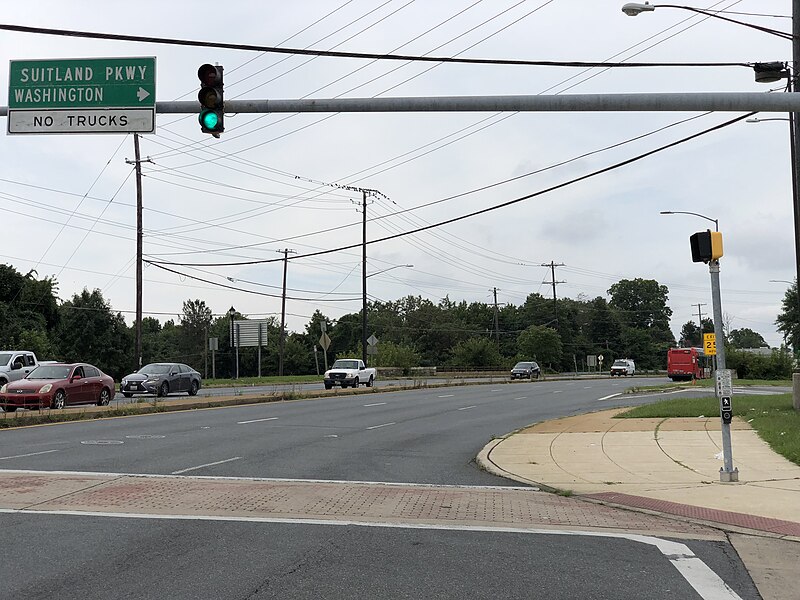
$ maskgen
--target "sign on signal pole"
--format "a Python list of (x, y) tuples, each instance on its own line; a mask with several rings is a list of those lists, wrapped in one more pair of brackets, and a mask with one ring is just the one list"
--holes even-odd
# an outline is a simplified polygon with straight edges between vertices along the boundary
[(709, 356), (713, 356), (717, 354), (716, 347), (716, 342), (715, 333), (704, 333), (703, 336), (704, 347), (704, 351), (705, 355)]
[(156, 78), (156, 57), (135, 57), (131, 58), (95, 58), (73, 59), (10, 60), (8, 106), (8, 134), (87, 134), (110, 133), (151, 133), (155, 132)]

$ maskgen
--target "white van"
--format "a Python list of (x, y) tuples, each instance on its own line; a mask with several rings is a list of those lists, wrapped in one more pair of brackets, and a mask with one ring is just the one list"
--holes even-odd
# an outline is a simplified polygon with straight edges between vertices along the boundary
[(633, 360), (629, 359), (616, 359), (611, 368), (611, 376), (633, 376), (635, 373), (635, 364)]

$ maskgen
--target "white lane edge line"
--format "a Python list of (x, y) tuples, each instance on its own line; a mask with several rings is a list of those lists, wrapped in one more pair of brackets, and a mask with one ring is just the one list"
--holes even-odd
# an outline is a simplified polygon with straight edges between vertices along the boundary
[[(287, 482), (306, 483), (375, 485), (391, 487), (422, 487), (426, 488), (496, 490), (539, 491), (539, 487), (529, 486), (483, 486), (456, 484), (440, 484), (405, 482), (391, 482), (352, 480), (336, 480), (285, 478), (243, 477), (227, 476), (191, 475), (185, 476), (181, 475), (180, 479), (263, 482)], [(0, 474), (62, 475), (73, 476), (101, 476), (113, 478), (129, 477), (134, 478), (173, 478), (173, 475), (157, 474), (93, 472), (83, 471), (47, 471), (24, 469), (0, 469)]]
[(461, 411), (467, 410), (478, 407), (477, 406), (477, 405), (474, 405), (470, 406), (459, 408), (456, 410)]
[(6, 460), (25, 457), (40, 455), (50, 453), (61, 451), (58, 449), (54, 449), (50, 450), (37, 452), (5, 457), (0, 457), (0, 460)]
[(446, 395), (442, 395), (436, 396), (439, 398), (445, 398), (452, 397), (455, 395), (453, 394), (444, 394)]
[(214, 462), (200, 465), (180, 470), (174, 471), (170, 474), (177, 475), (206, 467), (213, 466), (221, 464), (230, 462), (241, 459), (243, 457), (235, 457), (231, 458)]
[(368, 430), (371, 430), (384, 427), (389, 426), (396, 424), (395, 422), (390, 422), (388, 423), (373, 426), (365, 428)]
[(622, 393), (615, 393), (600, 398), (595, 401), (602, 401), (606, 400), (622, 395)]
[(384, 405), (388, 404), (385, 402), (375, 402), (377, 403), (366, 404), (362, 406), (366, 407), (370, 407)]
[(684, 544), (649, 536), (609, 532), (599, 532), (575, 530), (555, 530), (464, 525), (346, 521), (318, 519), (301, 519), (266, 517), (222, 516), (198, 515), (174, 515), (131, 513), (113, 513), (89, 511), (10, 509), (0, 509), (0, 513), (11, 514), (81, 516), (90, 517), (125, 518), (161, 520), (217, 521), (311, 525), (376, 527), (395, 529), (407, 529), (469, 531), (488, 533), (513, 533), (597, 537), (625, 539), (654, 546), (661, 552), (704, 600), (743, 600), (728, 585)]
[(249, 420), (237, 422), (237, 424), (248, 424), (252, 423), (268, 421), (276, 420), (279, 418), (277, 417), (271, 417), (269, 418), (265, 418)]

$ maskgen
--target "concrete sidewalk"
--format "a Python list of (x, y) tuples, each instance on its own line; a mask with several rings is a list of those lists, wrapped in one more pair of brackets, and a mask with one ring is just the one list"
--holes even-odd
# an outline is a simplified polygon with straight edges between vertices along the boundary
[(714, 523), (732, 531), (757, 531), (800, 541), (800, 467), (773, 452), (746, 422), (735, 418), (732, 428), (732, 451), (734, 464), (739, 470), (739, 483), (719, 483), (719, 470), (722, 465), (722, 450), (719, 418), (613, 419), (623, 408), (540, 423), (490, 443), (479, 456), (479, 462), (488, 470), (515, 480), (571, 493), (589, 499)]

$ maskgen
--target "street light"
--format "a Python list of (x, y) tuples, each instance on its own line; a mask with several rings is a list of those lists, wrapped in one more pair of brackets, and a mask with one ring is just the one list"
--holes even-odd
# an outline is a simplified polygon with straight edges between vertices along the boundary
[(412, 264), (405, 264), (403, 265), (395, 265), (378, 271), (367, 275), (367, 278), (386, 272), (393, 269), (400, 268), (412, 268), (415, 266)]
[(235, 315), (236, 311), (232, 305), (228, 312), (230, 320), (230, 339), (231, 361), (231, 374), (232, 378), (238, 378), (236, 356), (234, 350), (235, 341), (234, 320)]
[(705, 219), (714, 223), (715, 225), (715, 231), (719, 231), (718, 223), (718, 219), (714, 219), (698, 213), (687, 211), (660, 211), (659, 215), (660, 214), (666, 215), (679, 214), (684, 214), (696, 216)]
[[(756, 25), (721, 16), (717, 12), (685, 6), (663, 4), (656, 5), (633, 3), (627, 3), (621, 9), (627, 16), (636, 16), (644, 12), (651, 12), (658, 8), (674, 8), (686, 10), (741, 25), (792, 41), (792, 71), (785, 62), (754, 63), (755, 79), (761, 83), (770, 83), (783, 78), (788, 78), (788, 92), (799, 92), (795, 79), (800, 63), (800, 0), (792, 0), (792, 32), (790, 33)], [(800, 281), (800, 150), (800, 113), (790, 112), (789, 117), (791, 173), (792, 183), (795, 250), (795, 268), (797, 280)], [(800, 284), (797, 288), (798, 305), (800, 305)], [(760, 119), (765, 120), (784, 120), (782, 119)], [(758, 122), (753, 120), (748, 122)]]

